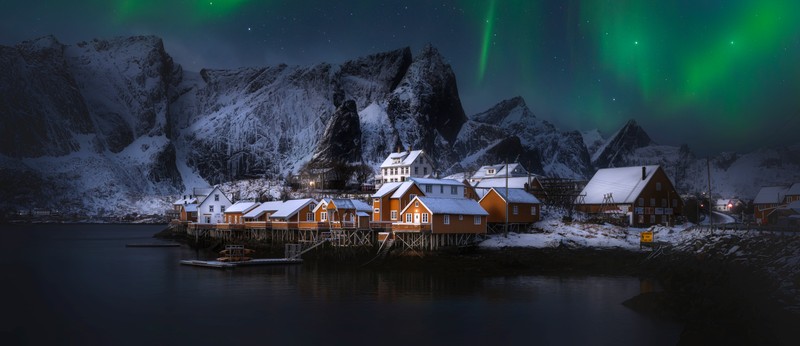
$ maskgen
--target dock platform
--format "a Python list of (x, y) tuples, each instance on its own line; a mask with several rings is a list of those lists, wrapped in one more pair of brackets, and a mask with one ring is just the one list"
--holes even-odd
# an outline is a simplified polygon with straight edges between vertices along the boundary
[(226, 262), (211, 260), (212, 261), (200, 260), (181, 260), (179, 264), (193, 266), (215, 268), (229, 268), (250, 266), (269, 265), (296, 264), (301, 264), (303, 259), (277, 258), (272, 258), (270, 259), (253, 259), (248, 261), (230, 262)]

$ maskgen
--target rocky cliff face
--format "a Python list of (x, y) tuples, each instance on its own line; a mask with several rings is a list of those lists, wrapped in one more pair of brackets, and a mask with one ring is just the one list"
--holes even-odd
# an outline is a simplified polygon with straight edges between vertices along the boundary
[[(595, 168), (631, 164), (660, 157), (668, 171), (678, 166), (684, 177), (692, 177), (700, 166), (687, 149), (655, 145), (640, 127), (632, 121), (607, 141), (592, 135), (593, 161), (581, 133), (564, 131), (536, 117), (520, 97), (505, 100), (488, 110), (468, 118), (461, 106), (454, 71), (436, 49), (427, 45), (415, 56), (406, 48), (361, 57), (338, 65), (324, 63), (311, 66), (284, 65), (226, 70), (203, 69), (198, 73), (183, 71), (165, 51), (161, 40), (155, 37), (128, 37), (63, 45), (51, 36), (0, 49), (0, 86), (0, 182), (9, 188), (3, 204), (14, 207), (47, 207), (121, 212), (136, 211), (161, 212), (165, 202), (151, 202), (154, 196), (172, 196), (192, 187), (254, 177), (280, 178), (294, 174), (310, 162), (362, 162), (375, 168), (395, 147), (425, 149), (443, 175), (503, 161), (519, 161), (535, 173), (582, 179), (590, 178)], [(719, 161), (727, 172), (756, 164), (766, 154)], [(797, 152), (792, 149), (771, 163)]]
[[(552, 176), (580, 179), (584, 179), (593, 173), (593, 168), (589, 160), (589, 156), (581, 134), (575, 131), (571, 132), (562, 132), (549, 122), (537, 118), (529, 108), (520, 96), (501, 102), (487, 111), (472, 116), (473, 120), (485, 124), (493, 124), (504, 131), (509, 136), (515, 136), (519, 138), (522, 146), (528, 153), (521, 156), (518, 160), (536, 173)], [(540, 162), (538, 165), (532, 162)], [(541, 170), (537, 170), (539, 166)]]
[(592, 163), (597, 167), (623, 167), (628, 165), (627, 158), (636, 150), (654, 144), (645, 131), (637, 124), (635, 120), (630, 120), (618, 131), (612, 136), (601, 146), (597, 150), (592, 158)]

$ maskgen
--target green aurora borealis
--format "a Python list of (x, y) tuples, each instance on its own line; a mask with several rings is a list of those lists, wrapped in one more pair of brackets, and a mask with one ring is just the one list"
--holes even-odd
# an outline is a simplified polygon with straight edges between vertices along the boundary
[(7, 45), (52, 33), (64, 43), (121, 35), (152, 34), (163, 37), (168, 51), (188, 70), (217, 67), (334, 62), (409, 45), (414, 51), (431, 42), (454, 67), (466, 112), (472, 114), (482, 111), (502, 100), (521, 94), (535, 113), (565, 129), (599, 129), (608, 135), (632, 117), (642, 124), (656, 141), (675, 145), (687, 142), (696, 151), (738, 150), (769, 145), (796, 143), (800, 124), (800, 1), (544, 1), (492, 0), (372, 2), (217, 0), (210, 1), (92, 0), (64, 3), (60, 1), (15, 2), (0, 17), (0, 44)]

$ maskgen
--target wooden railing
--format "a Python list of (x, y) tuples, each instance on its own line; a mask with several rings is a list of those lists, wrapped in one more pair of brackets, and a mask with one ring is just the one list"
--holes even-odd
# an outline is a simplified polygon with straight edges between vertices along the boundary
[(298, 222), (291, 222), (273, 221), (272, 224), (272, 229), (277, 230), (284, 230), (297, 229), (298, 225)]
[(249, 221), (244, 223), (246, 229), (271, 229), (271, 222), (261, 221)]
[(244, 226), (246, 225), (242, 224), (222, 223), (220, 224), (216, 224), (216, 229), (221, 230), (242, 230), (246, 227)]
[(400, 223), (392, 224), (392, 230), (400, 232), (416, 232), (431, 231), (431, 224), (418, 224)]
[(380, 221), (378, 222), (370, 222), (369, 226), (371, 229), (382, 230), (388, 230), (392, 229), (392, 222), (390, 221)]
[(329, 225), (328, 222), (303, 221), (298, 222), (298, 227), (299, 229), (308, 230), (325, 230), (329, 229)]

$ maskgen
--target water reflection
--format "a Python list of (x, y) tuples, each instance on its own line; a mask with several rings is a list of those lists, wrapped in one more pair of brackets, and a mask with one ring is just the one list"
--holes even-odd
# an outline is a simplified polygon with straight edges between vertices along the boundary
[(4, 230), (7, 241), (0, 244), (0, 268), (12, 278), (0, 290), (3, 297), (12, 297), (0, 322), (0, 335), (19, 344), (138, 344), (149, 343), (210, 344), (271, 343), (296, 344), (532, 344), (675, 344), (681, 329), (676, 323), (651, 319), (621, 306), (621, 302), (639, 293), (644, 285), (637, 278), (613, 277), (476, 276), (460, 272), (381, 271), (319, 263), (287, 266), (240, 268), (225, 270), (179, 266), (179, 259), (215, 256), (185, 248), (125, 248), (123, 244), (149, 237), (158, 227), (80, 225), (76, 226), (39, 225)]

